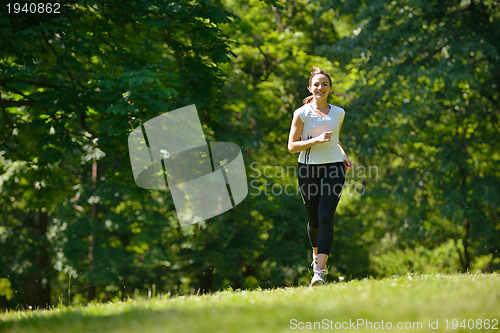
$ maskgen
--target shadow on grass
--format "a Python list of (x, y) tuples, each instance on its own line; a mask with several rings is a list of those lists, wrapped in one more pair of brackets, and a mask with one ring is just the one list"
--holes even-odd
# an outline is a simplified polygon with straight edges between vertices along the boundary
[[(132, 308), (128, 310), (121, 310), (118, 308), (108, 308), (108, 304), (101, 306), (96, 306), (91, 310), (85, 308), (79, 309), (66, 308), (62, 310), (52, 309), (49, 314), (44, 311), (39, 312), (28, 318), (23, 318), (19, 319), (15, 318), (4, 320), (0, 323), (0, 332), (17, 332), (21, 331), (44, 332), (94, 332), (133, 331), (148, 329), (143, 332), (149, 332), (153, 330), (165, 331), (165, 324), (170, 327), (181, 327), (188, 316), (192, 316), (195, 311), (172, 309), (168, 309)], [(116, 304), (117, 307), (122, 304)]]

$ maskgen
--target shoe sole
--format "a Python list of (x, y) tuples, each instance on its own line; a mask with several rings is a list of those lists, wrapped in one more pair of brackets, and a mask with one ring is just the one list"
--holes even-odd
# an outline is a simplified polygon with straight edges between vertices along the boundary
[(324, 285), (325, 283), (326, 282), (317, 281), (313, 282), (309, 285), (311, 286), (313, 286)]

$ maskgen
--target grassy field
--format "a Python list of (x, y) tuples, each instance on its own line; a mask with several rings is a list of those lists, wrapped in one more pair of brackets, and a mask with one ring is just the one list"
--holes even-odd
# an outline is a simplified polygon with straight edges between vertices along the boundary
[(364, 280), (330, 284), (319, 287), (300, 287), (250, 291), (222, 291), (210, 295), (132, 300), (119, 303), (96, 304), (74, 307), (61, 307), (50, 310), (22, 311), (8, 311), (0, 314), (0, 332), (188, 332), (290, 332), (308, 328), (320, 331), (364, 332), (368, 331), (443, 332), (477, 331), (500, 332), (500, 274), (448, 275), (410, 276), (377, 280)]

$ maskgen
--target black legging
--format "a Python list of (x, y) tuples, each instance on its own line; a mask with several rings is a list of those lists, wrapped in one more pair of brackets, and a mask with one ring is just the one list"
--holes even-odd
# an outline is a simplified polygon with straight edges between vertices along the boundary
[(345, 181), (345, 168), (342, 162), (338, 162), (323, 164), (303, 164), (299, 162), (298, 173), (298, 179), (300, 191), (306, 208), (309, 220), (307, 230), (310, 241), (312, 247), (318, 247), (318, 255), (320, 253), (329, 255), (333, 239), (333, 224), (334, 214), (342, 193)]

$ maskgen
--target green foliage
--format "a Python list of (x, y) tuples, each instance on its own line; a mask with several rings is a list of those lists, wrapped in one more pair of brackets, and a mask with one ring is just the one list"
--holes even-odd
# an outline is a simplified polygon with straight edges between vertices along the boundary
[(497, 5), (474, 1), (461, 3), (436, 1), (375, 1), (369, 5), (347, 2), (336, 5), (340, 13), (351, 15), (358, 26), (351, 33), (322, 54), (330, 58), (344, 58), (359, 69), (359, 76), (350, 93), (355, 97), (349, 107), (354, 110), (358, 136), (353, 142), (363, 163), (379, 166), (381, 174), (360, 202), (379, 210), (365, 217), (380, 225), (378, 237), (395, 236), (400, 246), (432, 248), (450, 238), (463, 243), (463, 250), (459, 252), (462, 270), (469, 270), (472, 257), (490, 254), (499, 257), (498, 170), (495, 166), (498, 161), (498, 92), (497, 85), (499, 74), (498, 23), (500, 15)]
[(11, 287), (11, 284), (9, 280), (5, 278), (1, 278), (3, 279), (0, 279), (0, 295), (1, 297), (5, 297), (6, 300), (9, 301), (13, 298), (13, 291)]
[[(309, 279), (310, 249), (306, 233), (307, 217), (297, 187), (297, 156), (290, 155), (287, 150), (288, 135), (293, 111), (302, 104), (301, 100), (309, 95), (307, 87), (311, 66), (316, 65), (328, 70), (334, 78), (335, 104), (343, 105), (348, 99), (346, 92), (353, 83), (353, 78), (345, 75), (337, 61), (330, 61), (315, 54), (316, 48), (337, 41), (339, 37), (334, 24), (335, 12), (319, 13), (321, 7), (312, 2), (302, 1), (283, 3), (278, 6), (271, 6), (261, 1), (226, 1), (227, 8), (232, 8), (236, 17), (232, 24), (224, 26), (223, 31), (233, 38), (232, 50), (236, 58), (222, 67), (227, 77), (224, 89), (224, 107), (216, 130), (218, 140), (237, 142), (243, 149), (249, 184), (249, 197), (232, 212), (220, 217), (233, 241), (226, 251), (239, 253), (241, 270), (233, 286), (237, 287), (254, 286), (256, 278), (263, 287), (303, 283)], [(353, 240), (348, 235), (339, 237), (331, 263), (332, 272), (339, 275), (362, 276), (367, 272), (362, 266), (368, 254), (358, 251), (345, 253), (342, 248), (351, 246)], [(214, 278), (214, 288), (224, 288), (226, 284), (218, 284), (218, 271)]]
[[(2, 20), (0, 65), (1, 81), (1, 160), (2, 176), (0, 201), (3, 233), (0, 254), (2, 261), (0, 276), (6, 276), (19, 293), (15, 294), (15, 304), (44, 306), (50, 303), (51, 286), (56, 287), (51, 299), (64, 297), (69, 302), (64, 281), (71, 278), (73, 294), (106, 300), (117, 296), (124, 297), (155, 283), (165, 290), (178, 288), (179, 280), (178, 272), (190, 260), (182, 255), (179, 244), (185, 236), (173, 216), (171, 199), (164, 193), (154, 193), (136, 188), (130, 169), (127, 144), (128, 133), (142, 122), (170, 109), (195, 103), (204, 117), (204, 123), (211, 128), (213, 123), (207, 115), (216, 115), (213, 108), (217, 101), (221, 82), (219, 64), (227, 60), (230, 53), (226, 38), (220, 32), (219, 25), (229, 20), (230, 15), (219, 6), (202, 1), (161, 2), (143, 1), (123, 6), (111, 1), (81, 1), (70, 5), (65, 14), (42, 25), (14, 32)], [(31, 277), (40, 283), (43, 279), (44, 294), (28, 301), (26, 284)]]
[(422, 246), (418, 246), (412, 249), (396, 250), (396, 251), (374, 256), (371, 261), (373, 266), (374, 272), (379, 276), (403, 275), (416, 272), (423, 274), (430, 274), (442, 272), (447, 273), (455, 273), (461, 270), (458, 248), (463, 247), (451, 240), (449, 241), (434, 249), (429, 249)]

